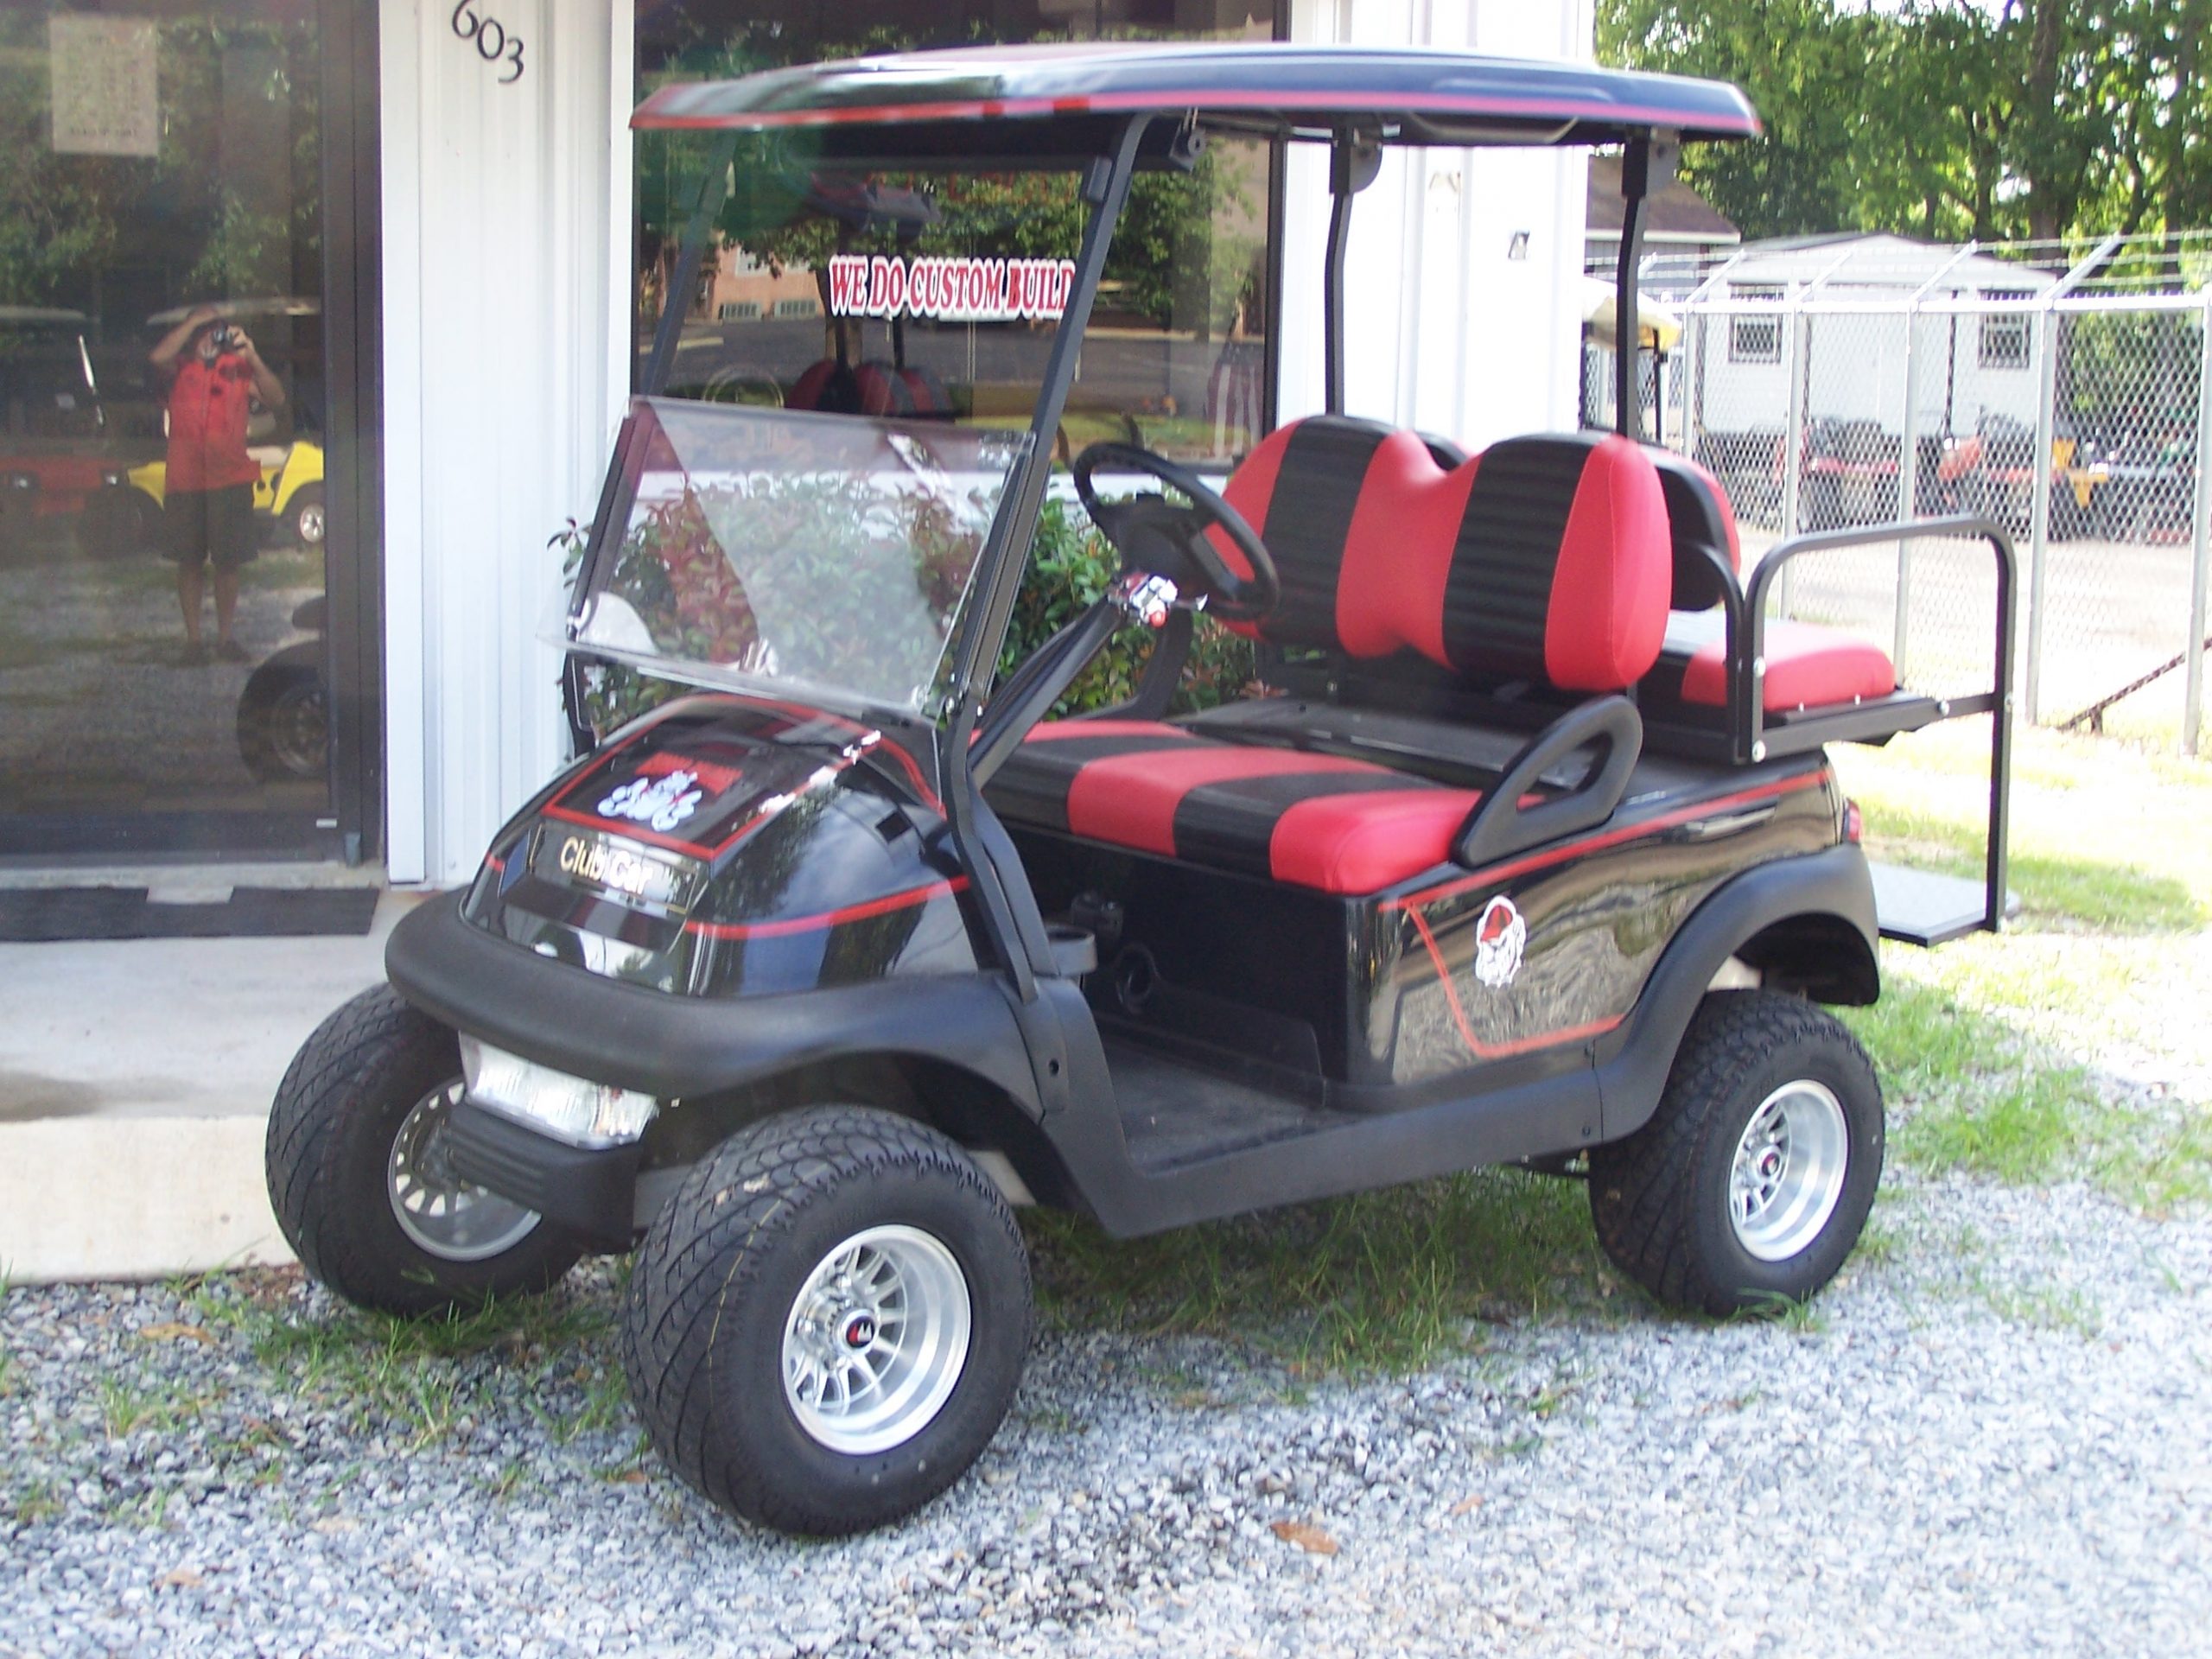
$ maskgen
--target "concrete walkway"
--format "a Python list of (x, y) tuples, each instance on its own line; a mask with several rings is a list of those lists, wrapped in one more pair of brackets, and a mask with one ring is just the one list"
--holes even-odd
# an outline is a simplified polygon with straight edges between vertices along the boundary
[[(263, 1137), (272, 1095), (297, 1047), (331, 1008), (381, 978), (384, 936), (420, 895), (386, 892), (369, 937), (0, 944), (0, 1276), (16, 1283), (99, 1278), (142, 1278), (289, 1258), (265, 1198)], [(219, 900), (232, 884), (265, 886), (376, 881), (378, 873), (295, 865), (118, 872), (45, 872), (21, 881), (148, 886), (156, 901)]]

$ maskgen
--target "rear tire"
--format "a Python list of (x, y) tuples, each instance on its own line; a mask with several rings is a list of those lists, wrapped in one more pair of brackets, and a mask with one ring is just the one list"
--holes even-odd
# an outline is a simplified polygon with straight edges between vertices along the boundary
[(1870, 1061), (1850, 1032), (1827, 1012), (1791, 995), (1755, 991), (1708, 993), (1683, 1038), (1657, 1111), (1637, 1133), (1590, 1154), (1589, 1198), (1599, 1239), (1612, 1262), (1662, 1303), (1714, 1315), (1781, 1311), (1825, 1287), (1854, 1248), (1878, 1185), (1885, 1150), (1884, 1102)]
[(878, 1109), (837, 1106), (794, 1110), (741, 1129), (695, 1167), (659, 1212), (638, 1253), (623, 1307), (622, 1357), (632, 1400), (658, 1452), (685, 1482), (734, 1516), (791, 1532), (830, 1537), (882, 1525), (918, 1509), (957, 1481), (991, 1440), (1014, 1394), (1031, 1332), (1031, 1287), (1025, 1246), (1000, 1191), (957, 1145), (928, 1127)]
[(285, 1238), (312, 1276), (358, 1306), (402, 1316), (429, 1315), (548, 1288), (562, 1278), (582, 1253), (573, 1241), (527, 1211), (451, 1177), (442, 1166), (437, 1141), (444, 1114), (459, 1097), (461, 1067), (456, 1034), (408, 1005), (388, 986), (378, 986), (340, 1007), (310, 1036), (287, 1071), (272, 1108), (265, 1147), (265, 1172), (271, 1204)]

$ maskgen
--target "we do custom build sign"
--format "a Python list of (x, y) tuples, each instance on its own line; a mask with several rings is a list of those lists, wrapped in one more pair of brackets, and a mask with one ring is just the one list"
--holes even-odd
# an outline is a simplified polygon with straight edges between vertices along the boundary
[(1065, 259), (834, 255), (829, 264), (830, 312), (836, 315), (891, 319), (903, 315), (946, 321), (997, 321), (1056, 318), (1063, 313), (1075, 276), (1074, 262)]

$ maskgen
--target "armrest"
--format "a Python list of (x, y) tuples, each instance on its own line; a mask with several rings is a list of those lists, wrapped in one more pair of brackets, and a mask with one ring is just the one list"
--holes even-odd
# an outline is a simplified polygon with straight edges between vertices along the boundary
[[(1581, 704), (1558, 718), (1523, 746), (1464, 824), (1453, 850), (1456, 861), (1471, 868), (1496, 861), (1512, 854), (1605, 823), (1619, 804), (1641, 751), (1643, 723), (1635, 704), (1618, 693)], [(1578, 750), (1596, 744), (1602, 752), (1579, 784), (1567, 792), (1522, 806), (1522, 798), (1536, 787), (1541, 776)]]

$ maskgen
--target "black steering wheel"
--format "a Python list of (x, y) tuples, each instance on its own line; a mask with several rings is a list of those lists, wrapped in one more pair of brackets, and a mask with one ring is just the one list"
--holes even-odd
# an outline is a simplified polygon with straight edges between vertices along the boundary
[[(1280, 580), (1274, 563), (1258, 534), (1233, 506), (1188, 470), (1136, 445), (1105, 441), (1091, 444), (1075, 457), (1071, 469), (1082, 505), (1102, 534), (1122, 556), (1125, 569), (1162, 576), (1208, 602), (1212, 613), (1233, 622), (1255, 622), (1274, 610), (1281, 596)], [(1093, 487), (1093, 474), (1100, 469), (1146, 474), (1188, 499), (1187, 507), (1154, 493), (1102, 503)], [(1217, 526), (1226, 533), (1251, 569), (1249, 577), (1237, 575), (1205, 532)]]

